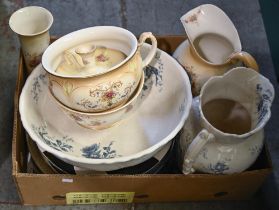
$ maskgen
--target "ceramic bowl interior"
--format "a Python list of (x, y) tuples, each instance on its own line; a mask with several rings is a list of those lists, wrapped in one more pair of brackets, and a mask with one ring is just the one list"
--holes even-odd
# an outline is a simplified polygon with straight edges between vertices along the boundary
[(53, 22), (53, 17), (51, 13), (49, 11), (42, 7), (34, 6), (28, 6), (30, 7), (25, 7), (20, 9), (13, 13), (11, 17), (10, 16), (9, 24), (12, 30), (18, 34), (25, 36), (40, 34), (48, 30), (52, 24)]
[[(246, 109), (249, 114), (251, 118), (251, 130), (247, 132), (242, 134), (226, 133), (219, 130), (212, 125), (210, 123), (205, 117), (204, 113), (202, 111), (200, 112), (202, 119), (204, 119), (210, 130), (215, 130), (214, 135), (236, 137), (234, 140), (235, 142), (242, 141), (241, 137), (244, 138), (248, 138), (252, 133), (256, 133), (265, 126), (271, 115), (270, 107), (271, 107), (274, 97), (274, 88), (268, 79), (263, 76), (254, 70), (249, 68), (243, 67), (236, 67), (221, 76), (216, 76), (209, 79), (202, 88), (200, 95), (201, 102), (199, 105), (199, 109), (202, 110), (202, 106), (208, 102), (215, 99), (227, 99), (238, 102), (240, 104)], [(217, 139), (220, 141), (225, 141), (226, 137), (221, 139)]]
[[(75, 113), (82, 115), (93, 116), (106, 116), (115, 113), (124, 109), (136, 100), (140, 94), (143, 88), (144, 82), (144, 72), (143, 72), (139, 83), (136, 89), (129, 99), (125, 103), (118, 105), (118, 106), (111, 109), (100, 112), (94, 112), (96, 113), (90, 112), (82, 112), (71, 108), (65, 105), (56, 98), (52, 92), (50, 88), (49, 90), (50, 94), (61, 108), (68, 111), (68, 112)], [(120, 118), (119, 120), (121, 120)]]
[(65, 51), (78, 45), (94, 41), (95, 45), (101, 45), (105, 47), (122, 51), (123, 53), (127, 55), (126, 59), (114, 66), (104, 72), (98, 72), (98, 74), (106, 73), (119, 67), (128, 61), (135, 53), (137, 49), (137, 39), (132, 33), (125, 29), (119, 27), (111, 26), (97, 26), (79, 30), (68, 34), (60, 38), (51, 44), (44, 53), (42, 57), (42, 64), (45, 70), (51, 74), (61, 77), (66, 78), (81, 78), (93, 76), (97, 74), (85, 75), (62, 75), (54, 71), (61, 61), (57, 58)]

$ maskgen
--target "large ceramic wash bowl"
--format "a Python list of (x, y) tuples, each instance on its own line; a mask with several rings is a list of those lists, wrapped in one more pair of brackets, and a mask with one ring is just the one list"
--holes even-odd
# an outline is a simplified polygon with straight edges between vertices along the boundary
[[(145, 81), (143, 90), (139, 100), (141, 100), (139, 107), (131, 117), (125, 120), (118, 126), (100, 131), (95, 131), (81, 127), (67, 117), (64, 113), (60, 111), (56, 104), (50, 96), (48, 90), (48, 79), (44, 70), (39, 66), (34, 70), (27, 80), (20, 97), (20, 113), (22, 122), (24, 127), (32, 139), (43, 149), (51, 153), (62, 160), (70, 164), (84, 168), (95, 170), (104, 171), (114, 170), (135, 165), (143, 162), (153, 156), (179, 132), (188, 116), (192, 101), (192, 97), (190, 83), (187, 75), (184, 69), (170, 56), (161, 50), (157, 50), (156, 55), (151, 63), (145, 70)], [(145, 57), (151, 45), (145, 44), (141, 51), (143, 57)]]

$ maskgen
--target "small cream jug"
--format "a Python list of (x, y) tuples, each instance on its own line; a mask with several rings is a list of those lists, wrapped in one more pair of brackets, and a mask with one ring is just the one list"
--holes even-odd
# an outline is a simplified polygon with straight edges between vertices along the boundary
[(254, 58), (248, 53), (242, 51), (240, 39), (237, 31), (234, 25), (227, 15), (219, 8), (210, 4), (205, 4), (191, 10), (181, 17), (181, 21), (185, 29), (188, 39), (181, 44), (176, 50), (173, 55), (178, 61), (185, 68), (191, 79), (192, 85), (192, 91), (195, 97), (198, 95), (202, 86), (211, 76), (222, 75), (228, 70), (232, 68), (240, 65), (240, 61), (247, 67), (254, 69), (258, 71), (258, 66)]
[[(263, 130), (271, 115), (270, 109), (274, 96), (274, 88), (268, 79), (251, 69), (243, 67), (238, 67), (229, 71), (222, 76), (214, 76), (205, 83), (201, 90), (200, 96), (196, 97), (193, 101), (191, 113), (182, 130), (180, 141), (182, 156), (183, 173), (186, 174), (198, 171), (206, 173), (221, 174), (228, 174), (242, 172), (251, 166), (255, 161), (262, 150), (264, 138), (264, 132)], [(249, 113), (251, 120), (251, 128), (248, 132), (240, 134), (228, 133), (223, 132), (212, 125), (205, 116), (204, 112), (202, 108), (204, 104), (215, 99), (227, 99), (235, 101), (241, 104)]]

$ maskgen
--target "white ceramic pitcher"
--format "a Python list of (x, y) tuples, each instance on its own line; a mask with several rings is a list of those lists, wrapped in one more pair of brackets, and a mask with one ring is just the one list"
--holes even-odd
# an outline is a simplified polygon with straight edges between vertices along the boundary
[(202, 86), (211, 76), (222, 75), (230, 69), (236, 66), (239, 66), (241, 62), (247, 67), (254, 69), (258, 71), (258, 66), (254, 58), (248, 53), (243, 51), (238, 33), (233, 23), (227, 15), (219, 8), (210, 4), (205, 4), (191, 10), (181, 17), (180, 19), (185, 29), (186, 33), (188, 39), (177, 48), (173, 55), (186, 70), (191, 78), (192, 86), (192, 91), (194, 95), (198, 95)]
[[(238, 67), (231, 70), (222, 76), (215, 76), (208, 80), (204, 85), (199, 96), (194, 99), (190, 118), (184, 125), (180, 139), (180, 143), (184, 156), (183, 169), (183, 173), (187, 174), (196, 171), (208, 173), (216, 173), (227, 174), (241, 172), (245, 170), (253, 164), (261, 151), (263, 146), (264, 135), (263, 130), (271, 115), (270, 109), (274, 96), (274, 88), (268, 79), (251, 69), (243, 67)], [(229, 99), (238, 102), (246, 108), (251, 118), (251, 128), (249, 132), (239, 135), (231, 133), (225, 133), (219, 130), (209, 123), (204, 114), (202, 108), (204, 104), (215, 99)]]

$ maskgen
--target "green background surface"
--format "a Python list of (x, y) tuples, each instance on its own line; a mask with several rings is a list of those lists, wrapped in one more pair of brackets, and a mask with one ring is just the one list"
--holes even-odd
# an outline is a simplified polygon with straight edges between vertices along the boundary
[(277, 79), (278, 82), (279, 80), (279, 0), (259, 0), (261, 11), (268, 40), (270, 48), (272, 60), (273, 60), (274, 68), (276, 73)]

